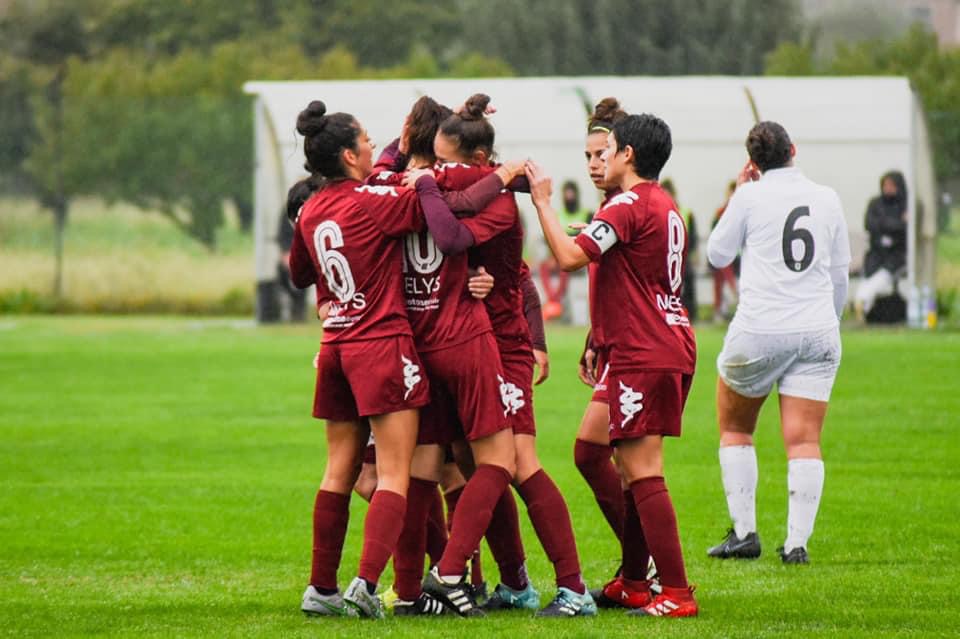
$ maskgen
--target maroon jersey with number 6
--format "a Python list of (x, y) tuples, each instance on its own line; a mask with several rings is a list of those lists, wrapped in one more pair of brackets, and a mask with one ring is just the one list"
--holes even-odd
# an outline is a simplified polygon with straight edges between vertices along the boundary
[(323, 344), (412, 334), (406, 311), (401, 268), (403, 236), (424, 229), (424, 218), (416, 191), (398, 186), (373, 186), (349, 179), (329, 184), (312, 196), (304, 205), (291, 248), (290, 261), (292, 279), (299, 285), (316, 281), (318, 299), (331, 299), (329, 315), (324, 322)]
[(611, 197), (575, 241), (597, 265), (595, 280), (596, 319), (600, 322), (604, 342), (610, 349), (611, 371), (644, 370), (672, 371), (690, 374), (695, 369), (696, 345), (693, 330), (680, 297), (687, 236), (683, 220), (670, 196), (655, 182), (642, 182), (632, 189)]

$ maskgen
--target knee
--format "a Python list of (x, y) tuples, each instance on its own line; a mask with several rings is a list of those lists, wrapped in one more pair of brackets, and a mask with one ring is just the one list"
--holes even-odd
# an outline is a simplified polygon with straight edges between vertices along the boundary
[(720, 443), (721, 447), (736, 446), (753, 446), (754, 443), (752, 434), (748, 433), (726, 430), (721, 430), (720, 439)]
[(515, 459), (504, 459), (502, 462), (497, 464), (506, 471), (510, 475), (511, 479), (515, 478), (517, 475), (518, 467)]
[(589, 474), (597, 463), (609, 458), (610, 454), (609, 446), (602, 446), (585, 441), (581, 439), (576, 439), (574, 447), (574, 463), (582, 475)]
[(795, 437), (785, 438), (784, 443), (788, 458), (793, 458), (807, 456), (807, 454), (814, 451), (819, 455), (820, 446), (819, 437), (815, 434), (807, 433), (794, 436)]
[(539, 459), (535, 456), (531, 459), (522, 458), (517, 460), (516, 469), (514, 475), (514, 482), (517, 486), (523, 483), (542, 469)]
[(347, 495), (352, 491), (355, 485), (356, 475), (330, 473), (326, 473), (323, 478), (320, 489), (329, 492)]

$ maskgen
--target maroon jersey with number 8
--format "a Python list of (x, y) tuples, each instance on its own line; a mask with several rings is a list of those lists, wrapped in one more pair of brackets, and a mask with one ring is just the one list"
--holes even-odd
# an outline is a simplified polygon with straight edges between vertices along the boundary
[(686, 228), (673, 200), (656, 182), (642, 182), (632, 189), (610, 198), (575, 241), (597, 265), (595, 279), (596, 319), (600, 322), (604, 342), (610, 349), (611, 371), (656, 370), (692, 373), (695, 367), (696, 347), (694, 333), (680, 298), (687, 241)]

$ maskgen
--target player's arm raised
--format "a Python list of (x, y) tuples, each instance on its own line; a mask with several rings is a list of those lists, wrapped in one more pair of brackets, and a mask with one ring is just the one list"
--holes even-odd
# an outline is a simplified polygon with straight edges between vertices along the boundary
[(710, 264), (716, 268), (723, 268), (732, 263), (739, 253), (743, 245), (746, 227), (745, 222), (745, 210), (743, 191), (737, 190), (730, 199), (725, 211), (708, 238), (707, 257)]
[(525, 171), (530, 185), (531, 197), (548, 245), (559, 265), (565, 271), (575, 271), (587, 265), (590, 261), (589, 256), (577, 245), (572, 237), (568, 236), (551, 205), (552, 184), (551, 179), (538, 164), (528, 160), (525, 166)]

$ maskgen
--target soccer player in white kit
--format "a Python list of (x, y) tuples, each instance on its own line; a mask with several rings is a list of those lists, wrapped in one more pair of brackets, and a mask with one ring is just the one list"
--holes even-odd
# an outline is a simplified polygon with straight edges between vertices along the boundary
[(717, 407), (720, 436), (719, 459), (732, 528), (723, 542), (707, 551), (716, 558), (756, 558), (761, 551), (756, 524), (755, 498), (758, 473), (753, 437), (760, 408), (776, 383), (778, 388), (782, 432), (788, 459), (788, 487), (789, 497), (787, 537), (779, 553), (784, 564), (808, 564), (807, 543), (812, 533), (824, 483), (824, 468), (820, 447), (820, 435), (841, 356), (839, 321), (846, 300), (850, 254), (847, 226), (836, 191), (807, 179), (792, 161), (797, 151), (783, 127), (775, 122), (760, 122), (750, 131), (746, 143), (750, 159), (738, 177), (738, 186), (725, 213), (709, 237), (707, 255), (713, 267), (725, 267), (741, 254), (740, 300), (717, 362), (718, 370)]

